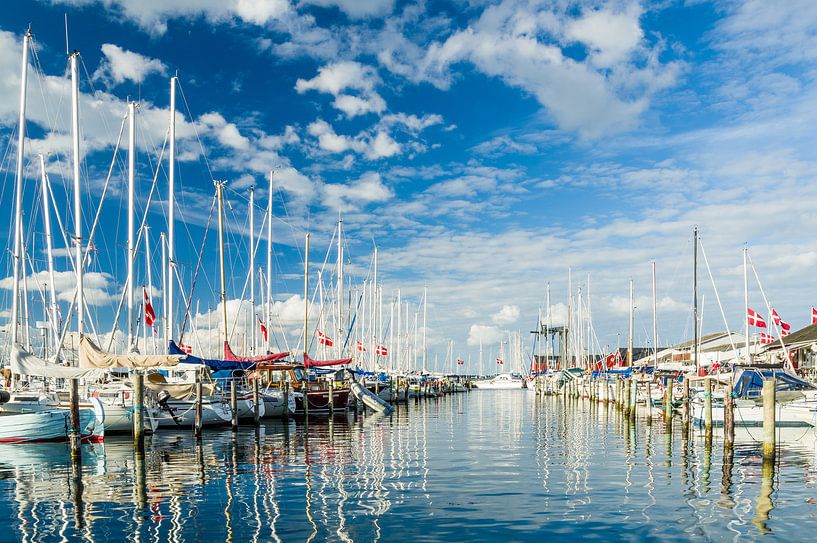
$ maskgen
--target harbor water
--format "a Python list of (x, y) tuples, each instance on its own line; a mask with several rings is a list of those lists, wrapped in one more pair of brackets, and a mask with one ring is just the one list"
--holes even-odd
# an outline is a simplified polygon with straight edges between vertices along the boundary
[(649, 425), (643, 415), (631, 424), (612, 406), (511, 390), (462, 393), (400, 406), (391, 417), (352, 414), (264, 424), (257, 434), (252, 426), (242, 427), (236, 436), (229, 429), (205, 431), (199, 444), (188, 431), (162, 431), (147, 439), (144, 457), (135, 455), (130, 438), (108, 438), (104, 444), (82, 446), (82, 467), (73, 467), (65, 444), (0, 445), (0, 541), (337, 541), (341, 542), (562, 541), (691, 541), (812, 540), (817, 530), (817, 459), (813, 429), (786, 430), (774, 464), (762, 465), (758, 430), (738, 430), (734, 454), (725, 456), (719, 436), (708, 442), (700, 431), (682, 432), (678, 420), (670, 432), (658, 416)]

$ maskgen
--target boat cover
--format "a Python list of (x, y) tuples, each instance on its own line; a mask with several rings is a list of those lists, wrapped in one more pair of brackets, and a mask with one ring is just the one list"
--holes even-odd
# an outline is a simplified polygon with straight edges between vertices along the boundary
[(266, 363), (275, 362), (286, 358), (289, 354), (288, 352), (267, 354), (251, 357), (245, 357), (236, 355), (232, 350), (228, 342), (224, 342), (224, 357), (225, 361), (237, 362)]
[(95, 368), (80, 368), (64, 366), (54, 363), (46, 361), (25, 350), (15, 343), (11, 350), (10, 362), (11, 370), (14, 374), (22, 375), (57, 378), (78, 379), (96, 379), (104, 375), (105, 371)]
[(87, 336), (81, 336), (80, 343), (79, 364), (80, 368), (145, 368), (175, 366), (184, 357), (184, 353), (179, 354), (161, 355), (119, 354), (110, 353), (102, 350)]
[(173, 355), (181, 354), (187, 356), (180, 361), (184, 363), (204, 365), (210, 369), (215, 371), (224, 370), (244, 370), (254, 368), (256, 362), (244, 361), (239, 361), (215, 359), (206, 359), (187, 354), (183, 350), (179, 348), (175, 341), (171, 340), (168, 347), (168, 352)]
[(304, 368), (319, 367), (331, 366), (338, 365), (344, 365), (348, 364), (352, 362), (352, 358), (337, 359), (329, 360), (314, 360), (309, 357), (305, 352), (303, 356), (304, 360)]

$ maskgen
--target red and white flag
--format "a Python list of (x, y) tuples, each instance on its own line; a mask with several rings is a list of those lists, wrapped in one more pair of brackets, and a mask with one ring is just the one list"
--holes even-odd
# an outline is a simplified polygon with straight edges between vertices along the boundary
[(770, 344), (774, 342), (775, 338), (772, 336), (768, 334), (764, 333), (760, 333), (759, 337), (761, 345), (762, 344)]
[(788, 330), (784, 328), (782, 328), (780, 332), (781, 337), (784, 337), (790, 335), (791, 332)]
[(376, 354), (380, 356), (388, 356), (388, 351), (387, 347), (379, 345), (377, 345), (376, 348)]
[(771, 318), (774, 323), (778, 325), (780, 325), (781, 321), (781, 319), (779, 315), (773, 307), (771, 310)]
[(791, 325), (785, 321), (782, 321), (782, 318), (779, 323), (778, 323), (782, 330), (787, 331), (785, 332), (790, 332), (791, 328)]
[(183, 344), (178, 344), (179, 348), (187, 354), (192, 354), (192, 346)]
[(813, 307), (811, 309), (811, 324), (817, 324), (817, 308)]
[(330, 346), (330, 347), (334, 345), (333, 339), (322, 332), (322, 331), (318, 330), (317, 335), (319, 343), (326, 346)]
[(754, 326), (760, 328), (767, 328), (767, 324), (761, 315), (752, 309), (748, 307), (747, 316), (747, 321), (750, 326)]
[(460, 365), (464, 365), (464, 360), (463, 360), (459, 358), (457, 360), (457, 364)]
[(504, 363), (503, 359), (499, 358), (496, 358), (496, 363), (500, 365), (503, 365)]
[(145, 314), (145, 322), (149, 327), (154, 327), (156, 317), (154, 309), (151, 303), (149, 295), (147, 291), (143, 285), (144, 310)]
[(364, 346), (362, 341), (357, 341), (356, 344), (357, 350), (365, 352), (366, 350), (366, 348)]
[(265, 343), (267, 340), (268, 342), (268, 332), (267, 328), (263, 322), (261, 321), (260, 317), (257, 316), (258, 323), (260, 327), (260, 329), (263, 335)]

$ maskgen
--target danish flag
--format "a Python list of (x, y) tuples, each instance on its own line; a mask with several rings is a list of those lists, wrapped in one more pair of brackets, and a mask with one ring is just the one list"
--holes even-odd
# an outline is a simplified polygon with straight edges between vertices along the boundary
[(318, 330), (317, 335), (319, 343), (326, 346), (330, 346), (330, 347), (334, 345), (333, 339), (322, 332), (322, 331)]
[(504, 363), (503, 359), (499, 358), (496, 358), (496, 363), (500, 365), (503, 365)]
[(772, 319), (776, 325), (780, 326), (783, 330), (790, 331), (791, 327), (790, 324), (782, 320), (774, 308), (771, 312)]
[(760, 339), (760, 343), (765, 345), (766, 344), (770, 344), (774, 342), (775, 338), (772, 336), (768, 334), (764, 333), (760, 333), (759, 337)]
[(156, 317), (154, 309), (151, 303), (150, 298), (147, 291), (143, 285), (144, 310), (145, 314), (145, 322), (149, 327), (154, 327)]
[(781, 337), (784, 337), (790, 335), (791, 332), (785, 328), (782, 328), (780, 332)]
[(260, 317), (257, 317), (258, 323), (260, 327), (261, 332), (262, 332), (264, 339), (265, 342), (268, 341), (268, 332), (267, 328), (263, 322), (261, 321)]
[(366, 350), (366, 348), (364, 346), (362, 341), (357, 341), (356, 344), (357, 350), (365, 352)]
[(457, 364), (460, 365), (464, 365), (464, 360), (463, 360), (459, 358), (457, 360)]
[(376, 348), (376, 354), (382, 356), (388, 356), (388, 350), (385, 346), (377, 345)]
[(747, 321), (750, 326), (754, 326), (760, 328), (767, 328), (767, 324), (761, 315), (752, 309), (748, 307), (747, 314)]
[(179, 344), (179, 348), (185, 352), (187, 354), (192, 354), (192, 346), (183, 344)]
[(813, 307), (811, 309), (811, 324), (817, 324), (817, 308)]

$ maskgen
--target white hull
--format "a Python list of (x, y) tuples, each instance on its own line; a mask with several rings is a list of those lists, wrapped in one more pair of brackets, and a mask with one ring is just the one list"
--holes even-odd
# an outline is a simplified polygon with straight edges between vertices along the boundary
[[(70, 411), (63, 409), (50, 409), (37, 412), (23, 413), (6, 413), (0, 416), (0, 443), (62, 442), (67, 441), (70, 424)], [(84, 438), (95, 437), (101, 440), (104, 436), (104, 431), (101, 423), (104, 416), (104, 411), (99, 401), (92, 401), (93, 407), (79, 409), (80, 427), (80, 433)]]
[(293, 393), (289, 393), (288, 404), (285, 410), (284, 399), (284, 391), (271, 389), (260, 394), (264, 405), (264, 418), (280, 418), (286, 415), (294, 415), (296, 408), (295, 398)]
[[(168, 409), (160, 409), (158, 419), (158, 427), (167, 429), (170, 428), (192, 428), (195, 421), (195, 400), (172, 400), (167, 402)], [(202, 405), (202, 426), (216, 426), (228, 424), (231, 420), (231, 415), (228, 406), (226, 406), (219, 401), (205, 400)]]
[(351, 385), (351, 391), (357, 399), (363, 402), (365, 406), (377, 412), (389, 414), (393, 408), (385, 401), (377, 395), (370, 391), (366, 387), (354, 381)]
[[(810, 402), (797, 402), (788, 404), (777, 404), (775, 411), (775, 427), (812, 427), (817, 426), (817, 404)], [(763, 405), (756, 405), (754, 401), (736, 400), (734, 408), (734, 423), (736, 427), (763, 427)], [(703, 401), (694, 400), (692, 404), (692, 413), (694, 421), (697, 425), (703, 425), (705, 421), (704, 406)], [(724, 418), (724, 407), (712, 405), (712, 421), (714, 426), (723, 426)]]

